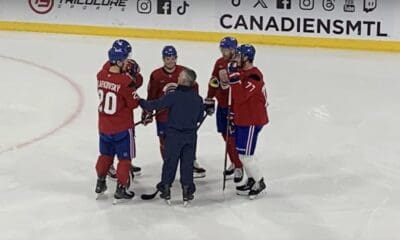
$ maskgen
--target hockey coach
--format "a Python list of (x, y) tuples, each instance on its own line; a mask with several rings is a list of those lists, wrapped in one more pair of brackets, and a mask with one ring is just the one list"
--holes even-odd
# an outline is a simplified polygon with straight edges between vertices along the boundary
[(168, 109), (169, 113), (166, 134), (165, 159), (163, 164), (161, 182), (157, 184), (157, 189), (161, 192), (160, 197), (166, 200), (170, 200), (170, 188), (175, 179), (178, 163), (180, 160), (180, 171), (183, 199), (185, 201), (191, 201), (194, 197), (195, 187), (193, 179), (193, 165), (195, 158), (195, 146), (197, 135), (197, 129), (198, 125), (203, 119), (204, 107), (202, 98), (194, 91), (192, 87), (195, 83), (196, 79), (196, 72), (188, 68), (184, 68), (180, 74), (178, 80), (178, 85), (175, 91), (169, 93), (157, 100), (149, 101), (142, 99), (138, 102), (145, 111), (151, 111), (163, 109)]

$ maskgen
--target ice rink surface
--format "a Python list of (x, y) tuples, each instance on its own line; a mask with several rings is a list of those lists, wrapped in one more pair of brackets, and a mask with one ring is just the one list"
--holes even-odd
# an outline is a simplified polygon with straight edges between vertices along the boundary
[[(180, 203), (181, 195), (179, 184), (173, 186), (173, 207), (168, 207), (160, 200), (145, 202), (136, 197), (132, 202), (115, 206), (111, 204), (115, 183), (109, 182), (109, 199), (98, 201), (94, 199), (95, 174), (94, 167), (98, 152), (96, 74), (106, 59), (106, 52), (114, 39), (110, 38), (0, 32), (1, 95), (0, 102), (0, 240), (22, 240), (29, 239), (53, 240), (124, 239), (156, 240), (225, 239), (235, 240), (298, 239), (336, 240), (341, 239), (379, 240), (400, 239), (400, 54), (316, 49), (305, 49), (257, 46), (256, 64), (264, 73), (269, 96), (271, 124), (263, 130), (258, 146), (257, 155), (267, 183), (267, 195), (253, 201), (235, 195), (233, 182), (228, 182), (227, 190), (222, 194), (223, 140), (216, 134), (215, 119), (207, 119), (199, 133), (198, 160), (208, 170), (206, 179), (197, 180), (198, 191), (190, 208), (183, 208)], [(129, 39), (133, 45), (134, 57), (140, 64), (146, 85), (151, 71), (161, 65), (160, 49), (167, 44), (173, 44), (178, 48), (179, 63), (193, 68), (198, 72), (201, 91), (204, 97), (213, 64), (219, 54), (217, 43), (204, 43)], [(154, 124), (146, 127), (140, 126), (136, 130), (138, 154), (135, 164), (142, 167), (143, 176), (134, 180), (136, 195), (151, 192), (159, 179), (161, 164)], [(141, 96), (146, 97), (145, 85), (139, 92)], [(136, 110), (136, 121), (142, 111)]]

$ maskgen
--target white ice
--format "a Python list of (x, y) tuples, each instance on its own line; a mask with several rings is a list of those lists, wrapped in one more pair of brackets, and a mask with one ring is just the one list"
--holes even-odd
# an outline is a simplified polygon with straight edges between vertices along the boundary
[[(224, 195), (221, 189), (224, 145), (221, 137), (217, 135), (214, 118), (207, 119), (199, 134), (198, 160), (208, 170), (206, 179), (197, 180), (198, 191), (191, 208), (183, 208), (179, 202), (181, 198), (179, 183), (173, 190), (174, 206), (169, 207), (159, 200), (145, 202), (137, 198), (126, 204), (113, 206), (111, 197), (116, 185), (109, 181), (110, 197), (105, 200), (95, 201), (94, 190), (96, 178), (94, 167), (98, 152), (96, 74), (106, 59), (106, 52), (115, 38), (0, 32), (0, 192), (0, 240), (49, 239), (135, 239), (146, 240), (213, 239), (250, 240), (281, 239), (380, 239), (399, 239), (400, 209), (400, 54), (257, 46), (256, 64), (264, 71), (269, 96), (271, 124), (264, 128), (258, 144), (257, 156), (267, 183), (267, 195), (253, 201), (235, 195), (233, 182), (229, 182)], [(219, 55), (217, 43), (206, 43), (130, 39), (134, 48), (134, 57), (141, 65), (146, 84), (150, 71), (161, 65), (160, 51), (164, 44), (174, 44), (179, 52), (179, 62), (198, 71), (201, 92), (204, 96), (213, 63)], [(137, 195), (151, 192), (160, 177), (161, 160), (154, 125), (137, 127), (138, 156), (134, 163), (143, 168), (143, 176), (134, 181)], [(144, 86), (139, 93), (146, 96)]]

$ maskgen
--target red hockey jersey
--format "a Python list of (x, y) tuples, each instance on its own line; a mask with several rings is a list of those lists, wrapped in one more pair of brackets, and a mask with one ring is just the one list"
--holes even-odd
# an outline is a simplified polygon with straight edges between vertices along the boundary
[[(155, 70), (151, 73), (150, 78), (148, 85), (148, 95), (147, 100), (154, 100), (159, 98), (163, 96), (170, 91), (175, 89), (177, 86), (178, 78), (184, 67), (180, 65), (176, 65), (174, 72), (170, 73), (168, 72), (162, 67)], [(168, 111), (164, 110), (156, 116), (156, 120), (160, 122), (168, 122)], [(197, 82), (193, 88), (198, 93), (198, 86)]]
[(109, 72), (108, 70), (102, 69), (97, 75), (97, 83), (100, 102), (98, 109), (99, 115), (98, 123), (100, 132), (106, 134), (112, 134), (121, 132), (133, 128), (134, 119), (133, 118), (133, 109), (138, 106), (138, 101), (135, 97), (135, 88), (131, 77), (126, 74), (118, 74)]
[(212, 73), (212, 77), (218, 78), (219, 84), (220, 82), (219, 87), (216, 88), (209, 85), (208, 84), (208, 89), (207, 98), (216, 98), (219, 106), (224, 108), (228, 107), (229, 89), (229, 85), (228, 87), (224, 89), (221, 85), (222, 84), (221, 77), (224, 73), (227, 74), (226, 71), (229, 61), (221, 57), (216, 62)]
[(248, 70), (242, 70), (240, 77), (240, 82), (231, 85), (233, 102), (232, 100), (234, 116), (234, 121), (236, 125), (241, 126), (245, 126), (258, 125), (256, 126), (266, 125), (269, 121), (267, 110), (267, 95), (265, 85), (262, 74), (256, 66)]

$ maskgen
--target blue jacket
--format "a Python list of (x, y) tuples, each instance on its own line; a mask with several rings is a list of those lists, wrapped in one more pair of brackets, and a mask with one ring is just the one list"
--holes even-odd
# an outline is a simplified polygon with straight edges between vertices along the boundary
[(181, 132), (185, 132), (196, 131), (199, 122), (203, 119), (204, 107), (202, 98), (190, 87), (179, 85), (178, 86), (175, 91), (164, 96), (157, 100), (149, 101), (142, 99), (139, 102), (140, 106), (147, 111), (161, 110), (167, 108), (169, 111), (168, 115), (167, 130), (173, 130)]

